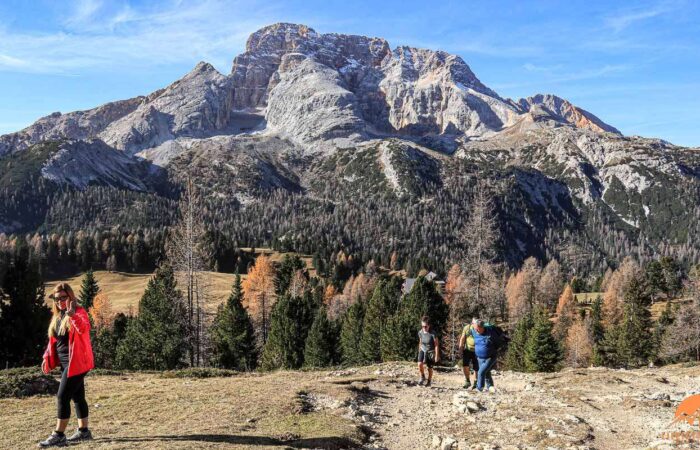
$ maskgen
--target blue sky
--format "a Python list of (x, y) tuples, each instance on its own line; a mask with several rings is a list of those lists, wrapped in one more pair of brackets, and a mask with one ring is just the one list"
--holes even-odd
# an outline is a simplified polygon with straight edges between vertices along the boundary
[(182, 76), (203, 59), (225, 74), (230, 72), (232, 58), (243, 50), (248, 34), (265, 25), (279, 21), (303, 23), (319, 31), (386, 37), (392, 47), (406, 45), (444, 50), (461, 55), (483, 82), (504, 97), (518, 98), (539, 93), (555, 93), (592, 112), (627, 134), (663, 138), (680, 145), (700, 146), (700, 4), (694, 0), (617, 1), (517, 1), (312, 1), (130, 1), (84, 0), (71, 2), (3, 0), (0, 4), (0, 133), (15, 131), (52, 112), (87, 109), (109, 101), (150, 93)]

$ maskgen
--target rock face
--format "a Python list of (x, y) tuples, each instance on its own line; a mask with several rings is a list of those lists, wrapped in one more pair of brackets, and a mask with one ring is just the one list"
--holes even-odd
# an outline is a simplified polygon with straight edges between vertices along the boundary
[(273, 80), (274, 86), (269, 93), (269, 105), (266, 111), (266, 119), (269, 130), (291, 138), (301, 143), (308, 144), (321, 140), (327, 140), (336, 137), (349, 137), (353, 135), (360, 137), (363, 133), (364, 127), (355, 95), (343, 87), (338, 73), (308, 57), (298, 54), (289, 54), (284, 56), (280, 69), (275, 75)]
[(233, 92), (229, 78), (221, 74), (209, 64), (201, 62), (184, 77), (166, 88), (151, 95), (134, 111), (114, 122), (99, 135), (106, 143), (116, 148), (133, 154), (143, 149), (157, 146), (168, 140), (181, 136), (200, 137), (225, 129), (231, 122), (231, 109)]
[[(209, 64), (201, 62), (186, 76), (167, 87), (146, 96), (108, 104), (88, 111), (49, 115), (21, 132), (0, 137), (0, 154), (21, 150), (35, 143), (52, 139), (86, 139), (96, 137), (116, 149), (134, 154), (180, 138), (205, 138), (219, 134), (232, 135), (265, 128), (268, 133), (286, 136), (297, 143), (313, 149), (324, 142), (341, 138), (354, 142), (388, 134), (411, 137), (446, 136), (455, 139), (486, 137), (522, 124), (526, 117), (543, 122), (543, 117), (559, 126), (564, 125), (597, 132), (620, 133), (593, 115), (556, 96), (539, 95), (515, 102), (504, 99), (483, 84), (460, 57), (445, 52), (401, 46), (391, 50), (385, 39), (341, 34), (320, 34), (305, 25), (280, 23), (260, 29), (249, 37), (244, 53), (235, 58), (230, 76), (221, 74)], [(258, 118), (251, 125), (251, 112)], [(240, 114), (247, 114), (242, 122)]]
[(157, 169), (153, 168), (144, 161), (137, 160), (122, 152), (105, 145), (102, 141), (96, 139), (87, 141), (66, 141), (59, 150), (46, 161), (41, 170), (42, 174), (45, 178), (58, 183), (71, 185), (81, 189), (91, 184), (97, 184), (137, 191), (149, 191), (149, 178), (156, 174)]
[(617, 129), (607, 124), (591, 113), (575, 106), (568, 101), (557, 96), (549, 94), (537, 94), (537, 95), (523, 99), (518, 100), (518, 104), (522, 109), (523, 112), (531, 112), (535, 113), (543, 111), (554, 119), (562, 122), (570, 124), (578, 128), (591, 130), (597, 132), (608, 132), (617, 134), (621, 134)]
[(43, 141), (63, 139), (85, 139), (96, 136), (108, 126), (133, 111), (144, 101), (145, 97), (137, 97), (131, 99), (109, 103), (87, 111), (79, 111), (63, 114), (57, 112), (40, 119), (32, 125), (18, 132), (0, 136), (0, 157), (4, 154), (23, 150), (32, 145)]

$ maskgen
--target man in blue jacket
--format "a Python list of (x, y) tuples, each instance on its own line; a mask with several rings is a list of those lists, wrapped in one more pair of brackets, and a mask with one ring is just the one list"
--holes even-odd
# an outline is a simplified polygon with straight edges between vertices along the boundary
[(477, 390), (482, 391), (485, 387), (489, 392), (494, 393), (495, 389), (491, 373), (491, 371), (496, 362), (497, 351), (501, 336), (498, 329), (490, 325), (486, 325), (483, 320), (476, 320), (473, 324), (471, 332), (474, 339), (475, 347), (475, 353), (478, 360)]

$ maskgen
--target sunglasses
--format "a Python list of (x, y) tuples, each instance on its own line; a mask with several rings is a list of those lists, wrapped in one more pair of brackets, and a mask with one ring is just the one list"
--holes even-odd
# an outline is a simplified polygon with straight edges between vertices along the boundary
[(70, 297), (68, 295), (64, 295), (62, 296), (53, 298), (54, 302), (67, 301)]

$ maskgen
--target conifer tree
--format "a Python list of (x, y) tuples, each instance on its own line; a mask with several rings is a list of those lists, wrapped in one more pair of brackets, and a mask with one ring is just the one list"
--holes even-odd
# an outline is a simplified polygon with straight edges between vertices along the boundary
[(93, 306), (94, 300), (100, 289), (96, 279), (95, 279), (93, 270), (90, 269), (86, 271), (82, 281), (80, 294), (78, 299), (81, 306), (88, 310), (90, 310)]
[(44, 302), (44, 288), (38, 268), (35, 264), (30, 263), (28, 254), (20, 251), (13, 261), (6, 270), (0, 286), (0, 350), (0, 367), (14, 366), (33, 365), (41, 355), (46, 342), (46, 333), (51, 314)]
[(590, 326), (587, 325), (588, 320), (578, 318), (572, 323), (567, 332), (565, 343), (566, 345), (566, 362), (571, 367), (587, 367), (590, 362), (592, 351), (592, 340), (590, 334)]
[(139, 313), (137, 317), (130, 321), (124, 338), (117, 347), (116, 363), (117, 367), (125, 369), (148, 370), (167, 370), (176, 368), (182, 365), (182, 358), (187, 347), (186, 334), (186, 322), (183, 295), (177, 288), (173, 272), (170, 267), (165, 266), (158, 269), (155, 275), (150, 279), (139, 304)]
[(528, 312), (518, 321), (513, 332), (513, 336), (509, 343), (507, 353), (506, 352), (505, 364), (508, 369), (521, 372), (525, 371), (525, 352), (527, 345), (529, 334), (533, 326), (533, 312)]
[(272, 311), (270, 319), (270, 330), (267, 342), (264, 347), (260, 366), (265, 370), (271, 370), (279, 368), (296, 369), (302, 367), (304, 359), (305, 341), (315, 313), (313, 295), (308, 291), (301, 297), (294, 297), (286, 294), (279, 298)]
[(533, 326), (529, 334), (525, 350), (524, 363), (526, 371), (531, 372), (551, 372), (556, 371), (562, 358), (562, 351), (559, 343), (552, 334), (553, 325), (549, 319), (547, 312), (542, 308), (537, 308), (534, 314)]
[(417, 334), (420, 327), (421, 316), (427, 315), (430, 319), (432, 333), (439, 337), (443, 335), (444, 327), (447, 321), (448, 309), (442, 298), (436, 290), (434, 284), (423, 277), (418, 277), (413, 286), (410, 293), (403, 298), (396, 312), (388, 322), (382, 336), (382, 360), (407, 360), (415, 358), (417, 346)]
[(283, 258), (277, 271), (276, 277), (274, 281), (276, 295), (282, 295), (287, 293), (293, 277), (297, 271), (305, 269), (305, 264), (298, 255), (294, 255), (286, 254)]
[(236, 274), (231, 293), (226, 302), (219, 306), (210, 331), (211, 347), (211, 363), (215, 366), (242, 371), (254, 370), (257, 364), (257, 353), (253, 326), (249, 316), (242, 303), (243, 295), (240, 275)]
[(589, 334), (591, 338), (592, 347), (591, 362), (595, 366), (603, 365), (604, 363), (600, 350), (600, 346), (605, 335), (605, 331), (603, 325), (602, 297), (598, 296), (592, 305), (588, 322), (589, 330)]
[(327, 313), (325, 307), (321, 307), (317, 313), (306, 340), (304, 358), (304, 365), (313, 368), (325, 367), (333, 364), (336, 359), (336, 351), (338, 338), (336, 328), (332, 322), (328, 320)]
[(109, 369), (115, 368), (115, 361), (117, 350), (119, 344), (125, 336), (128, 325), (133, 318), (119, 312), (110, 323), (98, 329), (95, 334), (92, 342), (93, 347), (95, 367)]
[(275, 269), (270, 259), (262, 253), (256, 258), (254, 266), (248, 271), (248, 275), (243, 282), (244, 298), (244, 303), (250, 314), (258, 331), (257, 334), (261, 344), (265, 344), (267, 340), (270, 324), (270, 313), (274, 306), (275, 298), (274, 290), (275, 274)]
[(343, 361), (351, 365), (360, 364), (362, 361), (362, 355), (360, 349), (360, 344), (362, 340), (363, 330), (363, 326), (365, 311), (365, 301), (361, 299), (348, 308), (342, 320), (340, 335), (340, 346), (342, 353), (342, 357)]
[(377, 284), (372, 295), (367, 303), (367, 307), (364, 318), (362, 338), (361, 337), (360, 348), (361, 358), (363, 362), (371, 363), (381, 361), (381, 349), (382, 335), (387, 321), (395, 312), (400, 292), (400, 284), (397, 282), (398, 278), (393, 278), (389, 280), (380, 280)]
[(651, 316), (647, 307), (652, 302), (648, 286), (642, 277), (637, 276), (630, 281), (624, 299), (625, 303), (623, 317), (620, 327), (620, 333), (617, 345), (617, 353), (620, 363), (626, 367), (635, 367), (647, 364), (654, 356), (654, 344), (651, 333)]
[(666, 304), (662, 313), (654, 326), (652, 339), (654, 346), (654, 354), (659, 355), (662, 353), (663, 347), (664, 336), (674, 321), (673, 311), (671, 301), (667, 300)]
[(556, 308), (557, 318), (556, 324), (554, 327), (554, 334), (556, 338), (562, 341), (566, 338), (569, 328), (575, 321), (577, 317), (577, 312), (576, 301), (571, 286), (567, 284), (561, 294)]

